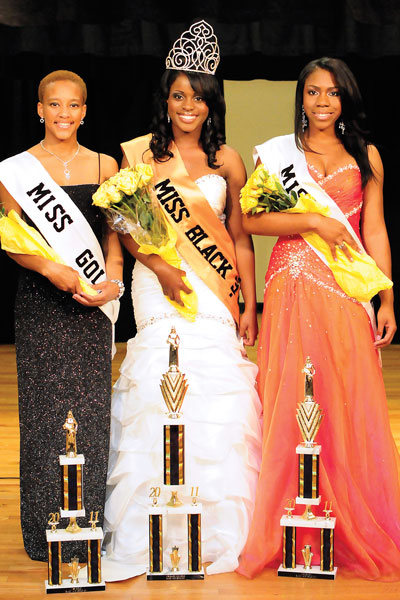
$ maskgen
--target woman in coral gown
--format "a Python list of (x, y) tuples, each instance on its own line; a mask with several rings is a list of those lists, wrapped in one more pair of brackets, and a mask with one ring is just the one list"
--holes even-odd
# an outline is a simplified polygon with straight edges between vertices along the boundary
[[(323, 499), (331, 501), (337, 521), (335, 532), (335, 565), (349, 568), (360, 577), (388, 581), (400, 578), (400, 514), (399, 457), (390, 429), (378, 350), (390, 343), (396, 330), (392, 290), (381, 291), (376, 333), (369, 309), (345, 294), (336, 282), (330, 270), (301, 236), (302, 232), (315, 231), (329, 244), (333, 255), (342, 251), (351, 259), (344, 242), (357, 249), (354, 237), (358, 237), (384, 273), (390, 277), (390, 250), (384, 221), (382, 196), (383, 168), (377, 149), (366, 142), (360, 126), (361, 100), (353, 75), (342, 61), (324, 58), (308, 63), (299, 77), (296, 94), (296, 135), (273, 139), (257, 148), (257, 163), (268, 165), (282, 155), (282, 164), (290, 169), (280, 173), (285, 189), (296, 189), (296, 185), (311, 193), (315, 184), (334, 200), (353, 229), (352, 237), (347, 226), (335, 219), (314, 214), (300, 215), (277, 213), (244, 217), (246, 231), (258, 234), (280, 236), (273, 250), (267, 274), (258, 356), (259, 373), (258, 386), (264, 409), (263, 454), (253, 521), (239, 567), (241, 573), (251, 578), (267, 566), (277, 566), (281, 562), (282, 534), (279, 523), (287, 499), (296, 497), (298, 470), (295, 449), (301, 438), (295, 416), (297, 403), (304, 397), (304, 376), (301, 370), (308, 355), (315, 366), (314, 394), (325, 415), (316, 440), (322, 447), (320, 463), (320, 492)], [(318, 543), (313, 542), (313, 564), (319, 564)], [(295, 176), (297, 166), (304, 171), (304, 179)]]

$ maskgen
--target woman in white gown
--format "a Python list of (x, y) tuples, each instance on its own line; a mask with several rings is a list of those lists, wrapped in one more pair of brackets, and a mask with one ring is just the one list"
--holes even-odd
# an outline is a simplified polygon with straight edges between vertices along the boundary
[[(186, 487), (199, 487), (199, 500), (203, 505), (202, 528), (202, 556), (204, 562), (213, 562), (207, 569), (208, 574), (235, 570), (246, 539), (253, 508), (260, 458), (260, 404), (255, 388), (256, 367), (247, 358), (243, 344), (254, 344), (257, 333), (254, 280), (254, 258), (251, 240), (242, 230), (238, 196), (245, 179), (244, 165), (237, 153), (225, 145), (221, 131), (225, 107), (217, 82), (206, 65), (200, 73), (179, 70), (172, 56), (162, 80), (151, 134), (122, 145), (125, 154), (123, 166), (145, 161), (151, 164), (157, 181), (166, 176), (179, 193), (188, 216), (197, 212), (195, 227), (206, 224), (211, 243), (205, 251), (198, 238), (189, 235), (177, 246), (181, 259), (181, 269), (176, 269), (157, 256), (140, 254), (130, 235), (122, 242), (137, 259), (133, 273), (132, 294), (138, 334), (128, 342), (127, 352), (113, 398), (109, 481), (110, 491), (106, 505), (107, 556), (102, 564), (106, 580), (124, 579), (144, 572), (148, 565), (148, 512), (150, 488), (163, 485), (163, 424), (165, 408), (160, 389), (160, 378), (168, 369), (168, 336), (173, 324), (180, 338), (179, 363), (189, 385), (182, 409), (186, 425), (185, 435)], [(181, 303), (180, 291), (190, 292), (181, 278), (185, 273), (198, 298), (198, 313), (193, 323), (181, 316), (165, 297)], [(184, 544), (186, 532), (168, 525), (164, 535), (164, 546)], [(237, 278), (240, 273), (245, 309), (239, 320), (237, 306)], [(197, 32), (210, 36), (214, 32), (202, 21), (198, 26)], [(170, 224), (179, 230), (171, 210)], [(217, 260), (217, 255), (224, 256), (225, 263)]]

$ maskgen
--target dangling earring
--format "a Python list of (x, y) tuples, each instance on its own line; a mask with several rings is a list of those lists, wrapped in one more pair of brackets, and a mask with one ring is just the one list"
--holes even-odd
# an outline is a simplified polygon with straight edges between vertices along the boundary
[(304, 106), (302, 106), (302, 115), (301, 119), (302, 125), (302, 131), (304, 132), (305, 130), (308, 126), (308, 122), (305, 111)]
[(341, 131), (342, 135), (346, 134), (345, 133), (346, 126), (345, 125), (345, 124), (342, 119), (342, 121), (339, 122), (338, 127)]
[(206, 123), (208, 128), (210, 128), (211, 124), (212, 124), (212, 120), (210, 116), (207, 119)]
[(80, 121), (80, 125), (83, 125), (84, 124), (84, 120), (83, 119)]
[(40, 123), (44, 123), (44, 121), (45, 121), (43, 117), (40, 118)]
[(169, 113), (167, 113), (167, 121), (169, 125), (171, 123), (171, 119)]

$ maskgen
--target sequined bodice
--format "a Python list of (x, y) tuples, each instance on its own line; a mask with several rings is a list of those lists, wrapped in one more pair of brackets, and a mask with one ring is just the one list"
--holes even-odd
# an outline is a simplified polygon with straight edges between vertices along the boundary
[(363, 200), (363, 193), (361, 183), (361, 175), (358, 166), (351, 163), (339, 168), (331, 174), (327, 176), (322, 175), (313, 165), (308, 165), (309, 171), (313, 178), (329, 195), (337, 204), (351, 224), (356, 233), (359, 234), (359, 230), (360, 218)]
[(223, 224), (225, 221), (225, 214), (224, 214), (226, 203), (226, 182), (224, 178), (216, 174), (206, 174), (195, 181), (196, 185), (199, 187), (217, 216)]
[[(297, 280), (301, 277), (313, 282), (320, 288), (323, 288), (342, 297), (348, 298), (338, 285), (335, 280), (330, 269), (320, 260), (316, 254), (300, 235), (280, 236), (275, 246), (272, 253), (266, 278), (266, 287), (277, 274), (284, 272), (292, 279)], [(362, 205), (362, 191), (360, 171), (357, 166), (350, 164), (337, 169), (332, 175), (324, 176), (313, 167), (309, 165), (309, 171), (312, 176), (337, 204), (348, 219), (355, 232), (359, 235), (359, 228)]]

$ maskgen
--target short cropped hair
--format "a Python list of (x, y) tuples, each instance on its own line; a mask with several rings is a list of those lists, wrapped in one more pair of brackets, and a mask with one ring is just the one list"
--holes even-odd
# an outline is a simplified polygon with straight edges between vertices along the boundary
[(44, 91), (47, 85), (54, 82), (59, 81), (65, 80), (74, 82), (80, 87), (82, 94), (84, 104), (86, 103), (87, 95), (87, 88), (85, 83), (81, 77), (75, 73), (71, 71), (65, 70), (58, 70), (52, 72), (47, 75), (40, 81), (38, 89), (38, 94), (39, 102), (43, 102), (44, 95)]

